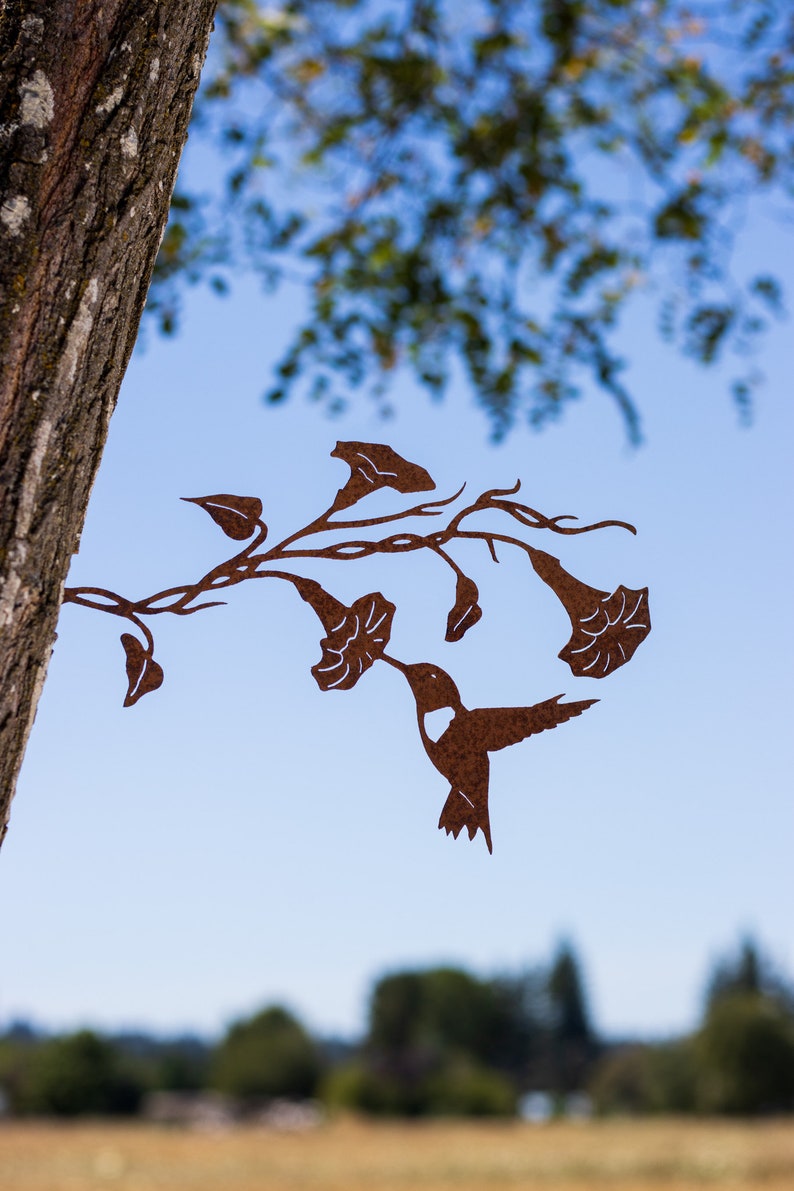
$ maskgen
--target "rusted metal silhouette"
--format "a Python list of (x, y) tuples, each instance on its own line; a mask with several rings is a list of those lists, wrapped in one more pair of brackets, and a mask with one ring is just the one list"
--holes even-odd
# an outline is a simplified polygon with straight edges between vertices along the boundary
[[(190, 615), (225, 602), (204, 597), (249, 579), (273, 578), (288, 581), (315, 612), (323, 628), (320, 658), (311, 671), (321, 690), (350, 690), (377, 660), (403, 673), (415, 698), (421, 741), (432, 763), (451, 785), (438, 825), (455, 838), (466, 827), (470, 840), (481, 829), (490, 852), (492, 847), (488, 802), (489, 754), (579, 715), (598, 700), (560, 703), (561, 694), (529, 707), (466, 709), (452, 677), (434, 663), (405, 663), (385, 653), (397, 607), (379, 592), (367, 593), (348, 606), (329, 594), (317, 581), (284, 570), (296, 559), (350, 561), (378, 554), (399, 554), (428, 549), (455, 574), (455, 597), (447, 619), (445, 641), (458, 642), (482, 617), (478, 588), (448, 552), (457, 540), (481, 540), (497, 562), (497, 546), (510, 545), (526, 552), (535, 572), (560, 600), (571, 619), (572, 637), (558, 654), (576, 677), (604, 678), (626, 663), (650, 631), (647, 588), (633, 590), (620, 585), (611, 594), (589, 586), (566, 572), (557, 559), (514, 536), (472, 526), (468, 519), (484, 511), (501, 511), (528, 528), (572, 536), (614, 526), (636, 533), (632, 524), (611, 520), (583, 526), (562, 525), (577, 519), (568, 515), (550, 518), (514, 499), (521, 486), (487, 491), (451, 515), (445, 528), (426, 533), (401, 531), (379, 539), (351, 537), (325, 545), (305, 544), (315, 535), (366, 530), (407, 519), (439, 517), (462, 495), (463, 488), (448, 498), (428, 500), (391, 514), (351, 521), (337, 516), (377, 489), (390, 488), (401, 494), (433, 491), (436, 485), (425, 469), (407, 461), (383, 443), (339, 442), (332, 454), (348, 465), (351, 474), (325, 513), (269, 549), (263, 549), (268, 534), (260, 498), (220, 494), (184, 499), (204, 509), (229, 539), (249, 544), (194, 583), (166, 589), (136, 602), (104, 588), (67, 587), (63, 600), (124, 618), (141, 633), (122, 633), (128, 686), (123, 706), (131, 706), (163, 683), (163, 669), (154, 656), (154, 638), (145, 618), (164, 613)], [(436, 740), (429, 730), (427, 715), (445, 708), (451, 718)]]
[[(429, 663), (405, 664), (383, 654), (383, 659), (401, 671), (407, 679), (415, 698), (420, 735), (427, 755), (435, 767), (450, 783), (450, 792), (442, 810), (438, 826), (456, 838), (464, 826), (472, 840), (478, 829), (482, 830), (490, 853), (492, 848), (488, 803), (489, 768), (488, 753), (518, 743), (529, 736), (550, 729), (583, 712), (598, 700), (593, 699), (560, 705), (558, 696), (531, 707), (465, 708), (455, 683), (447, 673), (439, 667)], [(436, 741), (427, 731), (426, 718), (432, 712), (446, 709), (452, 711), (452, 719)]]
[(568, 663), (574, 676), (603, 678), (627, 662), (650, 630), (647, 588), (632, 591), (622, 585), (610, 594), (590, 587), (571, 576), (553, 556), (530, 547), (528, 551), (534, 570), (556, 594), (566, 609), (572, 624), (572, 636), (557, 656)]

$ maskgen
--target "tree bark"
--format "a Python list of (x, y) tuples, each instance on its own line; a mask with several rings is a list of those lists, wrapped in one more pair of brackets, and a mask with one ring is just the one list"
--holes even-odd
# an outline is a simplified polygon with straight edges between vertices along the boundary
[(55, 627), (71, 555), (77, 550), (86, 507), (122, 379), (132, 349), (162, 234), (217, 0), (0, 0), (0, 397), (0, 842), (5, 834), (15, 784), (55, 636)]

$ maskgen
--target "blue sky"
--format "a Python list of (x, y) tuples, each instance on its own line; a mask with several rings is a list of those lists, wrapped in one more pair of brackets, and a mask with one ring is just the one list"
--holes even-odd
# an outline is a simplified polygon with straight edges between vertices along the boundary
[[(203, 512), (178, 498), (224, 491), (261, 497), (272, 536), (282, 537), (325, 509), (349, 473), (330, 453), (339, 438), (387, 443), (431, 472), (441, 495), (521, 482), (523, 499), (547, 513), (632, 520), (637, 538), (615, 529), (565, 540), (537, 532), (529, 539), (594, 587), (650, 586), (654, 630), (630, 664), (603, 682), (574, 678), (556, 655), (569, 636), (565, 615), (517, 552), (494, 567), (484, 549), (458, 554), (480, 586), (484, 618), (458, 645), (442, 641), (452, 593), (447, 571), (419, 556), (331, 564), (312, 572), (341, 600), (379, 589), (397, 604), (391, 652), (407, 661), (431, 660), (450, 670), (468, 706), (523, 705), (559, 694), (602, 701), (585, 716), (491, 759), (492, 858), (481, 839), (453, 841), (435, 828), (448, 789), (422, 752), (409, 691), (396, 671), (377, 664), (351, 692), (320, 693), (309, 672), (319, 656), (317, 620), (285, 583), (248, 583), (229, 592), (229, 605), (184, 620), (162, 617), (153, 625), (166, 683), (128, 711), (118, 620), (66, 606), (0, 863), (0, 888), (7, 910), (0, 925), (0, 1023), (20, 1014), (49, 1025), (218, 1030), (231, 1018), (274, 1000), (287, 1002), (317, 1030), (352, 1033), (361, 1028), (370, 983), (386, 969), (450, 961), (483, 973), (514, 971), (547, 958), (559, 936), (573, 938), (583, 958), (595, 1021), (605, 1032), (665, 1034), (694, 1025), (709, 963), (748, 930), (792, 974), (792, 638), (786, 618), (794, 580), (790, 323), (773, 329), (759, 361), (767, 375), (752, 429), (740, 429), (723, 372), (700, 370), (659, 344), (650, 303), (639, 303), (623, 332), (630, 385), (641, 407), (647, 445), (632, 451), (610, 400), (592, 389), (541, 435), (519, 428), (497, 448), (462, 381), (437, 405), (397, 378), (395, 419), (384, 423), (364, 399), (336, 420), (300, 400), (269, 410), (259, 400), (299, 307), (295, 293), (267, 299), (243, 279), (228, 300), (191, 294), (181, 336), (165, 343), (150, 331), (126, 378), (70, 583), (104, 586), (136, 598), (199, 576), (229, 554), (228, 541)], [(793, 289), (789, 233), (757, 213), (749, 223), (739, 264), (786, 270)]]

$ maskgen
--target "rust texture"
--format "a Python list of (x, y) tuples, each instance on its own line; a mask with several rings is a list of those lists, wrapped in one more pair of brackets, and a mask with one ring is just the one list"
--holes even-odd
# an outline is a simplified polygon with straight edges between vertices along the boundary
[[(563, 570), (559, 560), (512, 535), (474, 527), (471, 518), (484, 511), (499, 511), (530, 529), (572, 536), (614, 526), (636, 533), (632, 524), (612, 520), (572, 527), (573, 516), (548, 517), (515, 499), (520, 487), (489, 490), (451, 515), (450, 507), (464, 490), (379, 517), (345, 520), (337, 515), (378, 489), (389, 488), (401, 494), (433, 491), (436, 486), (427, 472), (382, 444), (339, 442), (332, 454), (348, 465), (351, 474), (325, 513), (267, 550), (264, 545), (268, 532), (259, 498), (220, 494), (184, 499), (202, 508), (231, 540), (249, 543), (194, 583), (172, 587), (135, 602), (98, 586), (66, 588), (64, 601), (118, 616), (132, 624), (138, 633), (125, 632), (121, 638), (126, 658), (127, 690), (123, 705), (130, 706), (162, 684), (164, 671), (154, 656), (154, 639), (146, 618), (165, 613), (189, 615), (224, 602), (206, 597), (249, 579), (274, 578), (288, 582), (318, 616), (324, 635), (320, 641), (321, 656), (311, 672), (321, 691), (350, 690), (378, 660), (403, 674), (414, 697), (421, 740), (430, 761), (451, 786), (437, 825), (456, 838), (464, 828), (471, 840), (480, 829), (490, 852), (492, 845), (488, 800), (490, 754), (577, 717), (598, 701), (590, 699), (564, 703), (560, 694), (529, 707), (466, 708), (451, 676), (432, 662), (407, 663), (386, 653), (397, 607), (380, 592), (365, 593), (348, 606), (327, 592), (320, 583), (283, 568), (300, 559), (350, 561), (374, 555), (430, 550), (455, 576), (455, 598), (447, 619), (446, 642), (458, 642), (482, 617), (477, 586), (448, 553), (455, 540), (481, 540), (497, 562), (497, 546), (511, 546), (526, 552), (535, 572), (562, 603), (572, 623), (572, 636), (558, 654), (574, 675), (602, 679), (627, 663), (650, 631), (647, 588), (632, 590), (620, 584), (611, 594), (589, 586)], [(381, 538), (346, 536), (408, 519), (445, 517), (449, 518), (444, 528), (423, 533), (400, 531)], [(451, 720), (436, 740), (428, 731), (428, 714), (444, 709)], [(323, 545), (308, 540), (335, 531), (345, 538)]]

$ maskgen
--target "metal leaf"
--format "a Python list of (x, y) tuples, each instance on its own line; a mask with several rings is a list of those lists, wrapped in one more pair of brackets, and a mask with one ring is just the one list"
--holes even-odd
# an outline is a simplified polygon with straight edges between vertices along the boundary
[(254, 497), (241, 497), (228, 494), (217, 494), (198, 498), (181, 498), (190, 503), (195, 503), (204, 509), (220, 527), (227, 536), (235, 540), (242, 541), (252, 536), (258, 527), (263, 509), (261, 499)]
[(448, 616), (445, 640), (449, 642), (456, 642), (462, 639), (466, 632), (482, 618), (482, 610), (478, 603), (479, 592), (475, 583), (465, 575), (459, 575), (457, 582), (455, 603)]
[(159, 688), (163, 681), (163, 670), (134, 635), (125, 633), (120, 638), (126, 657), (126, 671), (128, 682), (128, 690), (122, 706), (128, 707), (133, 705), (146, 694)]

